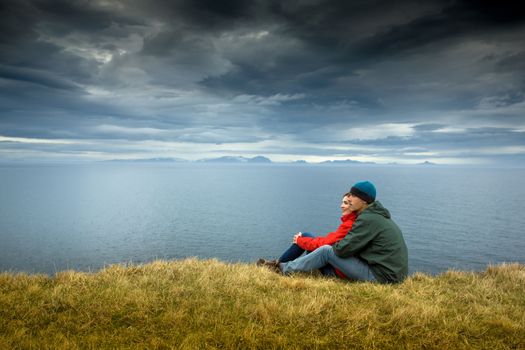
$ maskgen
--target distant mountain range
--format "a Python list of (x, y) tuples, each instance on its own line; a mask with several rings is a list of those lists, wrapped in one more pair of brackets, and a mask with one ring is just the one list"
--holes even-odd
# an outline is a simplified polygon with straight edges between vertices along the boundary
[(115, 159), (104, 161), (105, 162), (126, 163), (130, 162), (135, 163), (155, 163), (160, 162), (164, 163), (171, 162), (188, 162), (190, 161), (180, 158), (169, 158), (165, 157), (163, 158), (156, 158), (134, 159)]
[(257, 156), (252, 158), (248, 158), (241, 156), (225, 156), (217, 158), (201, 159), (196, 162), (217, 163), (272, 163), (272, 162), (269, 158), (262, 156)]
[[(136, 159), (116, 159), (105, 161), (105, 162), (128, 163), (186, 163), (190, 162), (207, 163), (225, 163), (232, 164), (230, 163), (243, 164), (275, 164), (270, 159), (264, 156), (256, 156), (251, 158), (242, 156), (224, 156), (216, 158), (208, 158), (192, 161), (180, 158), (171, 158), (167, 157)], [(332, 165), (378, 165), (374, 162), (363, 162), (350, 159), (344, 160), (329, 160), (318, 163), (309, 163), (304, 160), (299, 160), (291, 162), (287, 162), (286, 164), (309, 164)], [(438, 165), (428, 161), (416, 164), (417, 165)], [(394, 162), (389, 165), (399, 165)]]
[(329, 160), (321, 162), (320, 164), (375, 164), (377, 163), (371, 162), (362, 162), (349, 159), (345, 159), (347, 160)]
[[(204, 163), (273, 163), (269, 158), (262, 156), (258, 156), (251, 158), (240, 156), (222, 156), (224, 157), (212, 158), (200, 159), (195, 162)], [(161, 158), (155, 158), (133, 159), (116, 159), (105, 161), (108, 162), (113, 162), (122, 163), (126, 162), (139, 163), (171, 163), (176, 162), (180, 163), (185, 162), (192, 162), (185, 159), (179, 158), (175, 158), (163, 157)]]

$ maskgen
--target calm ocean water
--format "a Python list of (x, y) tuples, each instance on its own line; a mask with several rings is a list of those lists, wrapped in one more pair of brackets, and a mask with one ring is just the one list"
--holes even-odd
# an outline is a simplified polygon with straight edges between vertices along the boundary
[(142, 263), (157, 259), (174, 259), (194, 256), (236, 262), (251, 262), (260, 257), (277, 257), (289, 244), (296, 231), (325, 234), (336, 229), (339, 223), (341, 195), (355, 182), (367, 179), (376, 183), (378, 198), (390, 211), (403, 232), (409, 249), (410, 270), (435, 274), (449, 269), (482, 270), (490, 263), (511, 262), (525, 263), (525, 215), (525, 169), (493, 169), (446, 167), (346, 166), (302, 165), (235, 165), (182, 163), (178, 164), (124, 164), (0, 166), (0, 271), (18, 271), (52, 273), (66, 269), (92, 271), (113, 263)]

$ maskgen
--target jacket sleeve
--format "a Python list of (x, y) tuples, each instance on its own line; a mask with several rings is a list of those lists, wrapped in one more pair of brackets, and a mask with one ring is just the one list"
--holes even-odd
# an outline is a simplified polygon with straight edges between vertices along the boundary
[(344, 258), (349, 257), (354, 255), (363, 249), (374, 237), (376, 233), (371, 224), (369, 220), (363, 220), (362, 216), (359, 216), (353, 225), (349, 233), (341, 240), (335, 244), (333, 246), (334, 253), (339, 257)]
[(351, 216), (349, 219), (341, 223), (341, 224), (336, 231), (328, 233), (326, 236), (310, 237), (299, 237), (297, 241), (297, 245), (303, 249), (309, 251), (313, 251), (318, 248), (324, 245), (332, 245), (340, 240), (347, 235), (348, 232), (350, 231), (355, 220), (355, 216)]

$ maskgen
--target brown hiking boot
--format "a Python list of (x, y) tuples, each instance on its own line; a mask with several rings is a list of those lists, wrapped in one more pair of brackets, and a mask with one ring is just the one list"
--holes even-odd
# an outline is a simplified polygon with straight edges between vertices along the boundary
[(257, 263), (257, 266), (264, 266), (275, 272), (280, 273), (281, 273), (280, 265), (278, 260), (272, 260), (258, 259)]
[(257, 260), (256, 265), (259, 266), (263, 266), (265, 264), (266, 260), (262, 258), (261, 258)]

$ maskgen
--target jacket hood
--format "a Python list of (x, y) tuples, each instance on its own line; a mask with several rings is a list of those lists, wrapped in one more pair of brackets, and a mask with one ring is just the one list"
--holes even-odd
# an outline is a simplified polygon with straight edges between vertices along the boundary
[(380, 215), (385, 217), (386, 218), (391, 218), (390, 212), (378, 201), (374, 201), (374, 202), (370, 204), (364, 212), (372, 213)]

